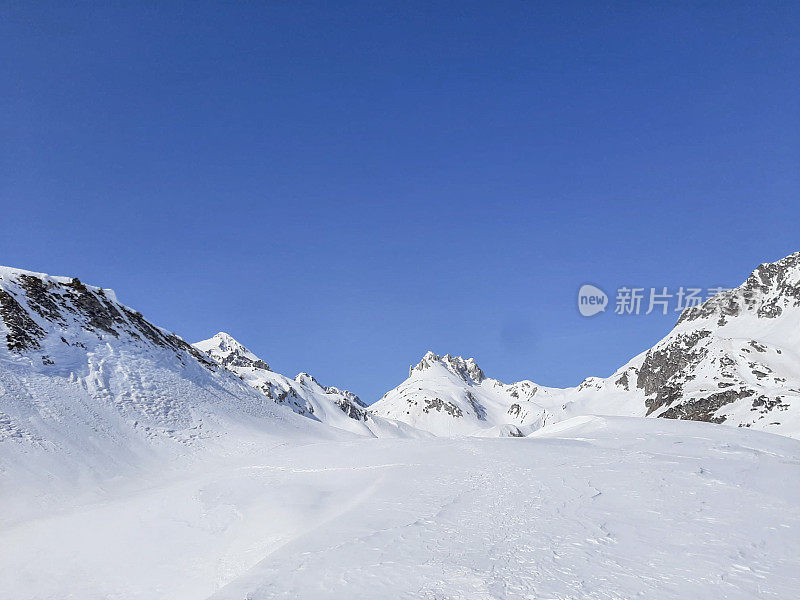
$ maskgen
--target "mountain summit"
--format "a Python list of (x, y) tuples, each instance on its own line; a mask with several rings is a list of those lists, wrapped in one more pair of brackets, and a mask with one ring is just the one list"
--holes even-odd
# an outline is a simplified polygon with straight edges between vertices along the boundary
[(479, 384), (485, 377), (483, 372), (475, 362), (473, 358), (465, 359), (458, 356), (454, 357), (448, 354), (440, 357), (431, 351), (428, 351), (417, 365), (409, 368), (409, 378), (415, 371), (422, 372), (431, 367), (435, 362), (444, 365), (449, 371), (458, 376), (466, 382), (471, 381)]
[[(369, 409), (376, 415), (405, 422), (436, 435), (504, 435), (519, 436), (532, 431), (542, 425), (545, 412), (540, 406), (528, 403), (540, 388), (532, 382), (524, 381), (509, 385), (487, 377), (474, 360), (446, 354), (442, 357), (429, 350), (416, 366), (410, 367), (408, 380), (387, 393)], [(516, 411), (516, 418), (508, 411)], [(524, 418), (519, 417), (524, 412)]]

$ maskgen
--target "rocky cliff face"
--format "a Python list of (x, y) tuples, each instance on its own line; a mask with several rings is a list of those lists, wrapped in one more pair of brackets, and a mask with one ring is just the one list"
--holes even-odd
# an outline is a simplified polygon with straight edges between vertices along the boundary
[[(87, 334), (92, 338), (135, 341), (143, 344), (171, 350), (182, 360), (188, 355), (210, 367), (212, 363), (179, 337), (150, 323), (138, 312), (119, 303), (113, 291), (85, 285), (77, 278), (51, 277), (41, 274), (2, 267), (0, 271), (0, 313), (7, 349), (15, 353), (31, 353), (41, 351), (55, 338), (70, 346), (70, 337), (77, 339)], [(40, 357), (45, 364), (54, 359), (43, 352)]]
[(731, 318), (750, 315), (760, 319), (774, 319), (782, 315), (787, 310), (800, 308), (800, 251), (773, 263), (765, 263), (756, 268), (742, 285), (734, 289), (718, 294), (700, 306), (689, 308), (682, 313), (677, 325), (699, 321), (716, 321), (716, 325), (721, 327), (727, 324)]

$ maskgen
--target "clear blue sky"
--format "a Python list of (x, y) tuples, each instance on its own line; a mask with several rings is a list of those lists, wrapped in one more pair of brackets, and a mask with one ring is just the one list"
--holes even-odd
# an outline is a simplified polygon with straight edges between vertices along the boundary
[(351, 389), (370, 402), (398, 383), (426, 350), (473, 356), (489, 375), (505, 380), (528, 378), (547, 385), (575, 385), (588, 375), (606, 375), (665, 335), (676, 316), (579, 316), (575, 303), (578, 286), (591, 281), (612, 293), (619, 286), (737, 285), (757, 264), (800, 250), (800, 6), (796, 3), (459, 2), (446, 3), (53, 3), (3, 2), (0, 6), (0, 264), (65, 275), (115, 289), (122, 301), (193, 342), (225, 329), (282, 372), (311, 371), (321, 382)]

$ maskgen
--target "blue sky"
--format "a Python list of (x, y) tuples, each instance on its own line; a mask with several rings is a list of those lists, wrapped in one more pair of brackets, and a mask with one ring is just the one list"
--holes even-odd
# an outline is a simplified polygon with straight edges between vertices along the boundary
[(546, 385), (575, 385), (588, 375), (606, 375), (666, 334), (677, 316), (578, 315), (575, 294), (588, 281), (613, 294), (617, 286), (735, 286), (757, 265), (800, 249), (800, 46), (796, 40), (800, 6), (792, 3), (565, 3), (447, 3), (117, 3), (3, 3), (0, 7), (0, 217), (0, 264), (65, 275), (115, 289), (122, 301), (193, 342), (225, 329), (282, 372), (310, 371), (323, 383), (351, 389), (370, 402), (401, 381), (426, 350), (473, 356), (489, 375), (506, 380), (529, 378)]

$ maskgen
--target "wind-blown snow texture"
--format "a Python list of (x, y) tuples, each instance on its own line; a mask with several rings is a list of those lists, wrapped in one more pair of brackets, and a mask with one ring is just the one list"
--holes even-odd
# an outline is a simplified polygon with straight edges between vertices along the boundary
[(103, 599), (432, 598), (798, 598), (800, 586), (800, 441), (752, 430), (756, 428), (797, 436), (800, 254), (760, 268), (740, 288), (684, 313), (671, 334), (607, 379), (590, 379), (570, 390), (544, 388), (528, 381), (508, 385), (486, 377), (473, 360), (427, 353), (405, 382), (369, 409), (351, 393), (321, 385), (305, 373), (292, 380), (269, 370), (268, 365), (224, 333), (192, 346), (118, 301), (114, 293), (70, 279), (0, 267), (0, 358), (0, 600)]
[(107, 482), (90, 503), (63, 496), (59, 507), (11, 524), (0, 511), (0, 597), (17, 600), (72, 597), (79, 598), (262, 600), (277, 598), (418, 599), (627, 598), (794, 599), (800, 594), (800, 442), (783, 437), (703, 423), (648, 419), (581, 417), (545, 428), (524, 439), (432, 439), (418, 440), (359, 438), (308, 444), (289, 439), (259, 454), (223, 463), (209, 457), (158, 481)]
[(675, 328), (651, 349), (637, 356), (608, 378), (589, 377), (577, 388), (559, 389), (539, 386), (528, 380), (509, 385), (486, 377), (473, 360), (429, 353), (410, 371), (408, 379), (372, 406), (374, 414), (405, 422), (438, 435), (516, 435), (528, 433), (547, 423), (582, 414), (645, 416), (706, 421), (800, 437), (800, 252), (775, 263), (760, 265), (742, 285), (683, 312)]

